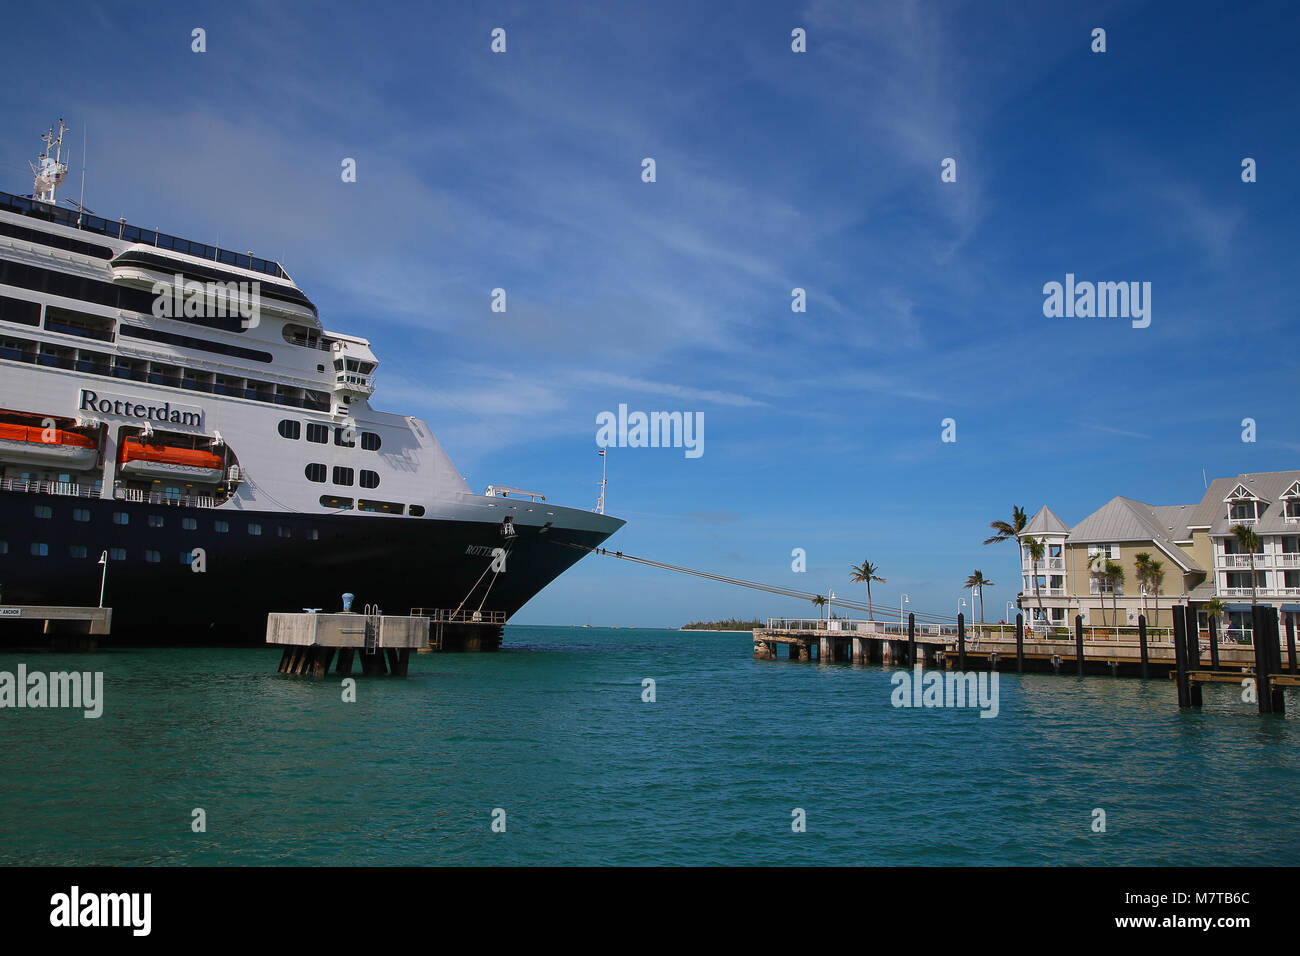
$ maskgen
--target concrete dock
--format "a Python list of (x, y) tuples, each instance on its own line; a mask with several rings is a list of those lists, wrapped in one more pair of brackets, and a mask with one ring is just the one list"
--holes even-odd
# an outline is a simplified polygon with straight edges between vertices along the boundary
[(41, 622), (42, 633), (50, 638), (51, 647), (62, 650), (93, 650), (97, 645), (97, 638), (111, 634), (112, 609), (100, 607), (57, 606), (0, 605), (0, 624), (7, 622)]
[(407, 675), (411, 650), (427, 648), (429, 644), (429, 620), (423, 617), (352, 613), (276, 613), (268, 615), (266, 643), (285, 647), (278, 670), (286, 674), (322, 677), (328, 673), (336, 651), (339, 659), (334, 673), (345, 676), (350, 675), (354, 657), (358, 657), (364, 676)]

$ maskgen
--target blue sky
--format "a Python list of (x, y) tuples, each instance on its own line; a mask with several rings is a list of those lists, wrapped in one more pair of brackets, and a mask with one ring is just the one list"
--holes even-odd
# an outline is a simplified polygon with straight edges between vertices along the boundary
[[(846, 569), (866, 558), (882, 566), (877, 604), (952, 614), (975, 567), (999, 584), (985, 593), (991, 621), (1015, 594), (1015, 546), (982, 547), (990, 520), (1046, 503), (1072, 524), (1118, 493), (1162, 505), (1198, 500), (1208, 476), (1300, 467), (1295, 259), (1298, 73), (1293, 48), (1300, 17), (1289, 4), (825, 3), (193, 4), (75, 2), (7, 11), (0, 186), (25, 194), (40, 133), (61, 114), (90, 147), (85, 204), (100, 214), (280, 260), (320, 308), (325, 327), (370, 337), (381, 362), (377, 407), (426, 418), (476, 491), (493, 482), (540, 489), (554, 502), (592, 509), (597, 493), (596, 414), (619, 408), (704, 413), (704, 455), (688, 460), (679, 449), (611, 448), (608, 510), (629, 522), (611, 543), (626, 552), (801, 589), (862, 597)], [(675, 625), (697, 618), (810, 613), (805, 603), (589, 557), (519, 614), (517, 623)], [(1069, 273), (1083, 280), (1152, 282), (1152, 322), (1044, 317), (1042, 286)], [(1107, 53), (1089, 51), (1093, 27), (1107, 29)], [(207, 53), (190, 52), (192, 28), (207, 30)], [(807, 289), (807, 313), (790, 311), (792, 288)], [(1241, 182), (1242, 158), (1258, 161), (1258, 182)], [(507, 53), (489, 52), (494, 27), (506, 29)], [(490, 311), (491, 289), (506, 289), (507, 313)], [(790, 51), (793, 28), (806, 29), (808, 53)], [(341, 182), (342, 158), (357, 160), (357, 183)], [(945, 157), (957, 160), (957, 183), (939, 181)], [(1258, 441), (1241, 442), (1242, 418), (1257, 420)], [(794, 547), (807, 550), (808, 572), (791, 572)], [(940, 442), (942, 419), (955, 418), (957, 442)], [(655, 158), (657, 182), (641, 182), (642, 158)]]

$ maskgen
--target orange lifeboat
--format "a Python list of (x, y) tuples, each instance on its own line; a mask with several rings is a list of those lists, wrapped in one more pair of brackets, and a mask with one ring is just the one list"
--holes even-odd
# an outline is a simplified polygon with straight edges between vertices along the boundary
[(220, 480), (223, 474), (223, 459), (214, 453), (195, 449), (147, 444), (136, 438), (128, 438), (121, 444), (118, 460), (122, 474), (162, 479), (171, 478), (205, 482), (215, 482)]
[(61, 429), (0, 423), (0, 460), (81, 469), (92, 467), (98, 458), (98, 443), (94, 439), (78, 433)]

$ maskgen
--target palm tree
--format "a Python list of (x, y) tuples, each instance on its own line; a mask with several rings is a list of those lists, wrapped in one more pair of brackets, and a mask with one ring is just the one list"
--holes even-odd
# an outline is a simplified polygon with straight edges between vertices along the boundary
[(1207, 626), (1212, 619), (1221, 618), (1228, 606), (1218, 597), (1216, 596), (1204, 603), (1202, 607), (1207, 616)]
[(827, 599), (821, 595), (817, 595), (810, 601), (818, 608), (819, 614), (819, 619), (821, 618), (823, 609), (827, 603)]
[(980, 613), (981, 625), (984, 620), (983, 587), (988, 586), (995, 586), (993, 582), (984, 577), (981, 571), (977, 569), (966, 579), (965, 588), (974, 590), (978, 588), (980, 604)]
[(1252, 618), (1257, 599), (1255, 563), (1254, 555), (1260, 547), (1260, 540), (1253, 528), (1244, 524), (1239, 524), (1231, 527), (1231, 532), (1235, 537), (1238, 544), (1241, 548), (1245, 549), (1249, 556), (1249, 562), (1251, 585)]
[(1152, 559), (1150, 553), (1140, 552), (1135, 555), (1135, 579), (1142, 593), (1142, 613), (1145, 618), (1146, 612), (1146, 590), (1149, 584)]
[(865, 559), (861, 565), (851, 567), (851, 581), (858, 583), (865, 582), (868, 600), (869, 621), (873, 620), (871, 590), (870, 586), (873, 581), (877, 583), (886, 583), (885, 579), (878, 576), (879, 566), (874, 565)]
[(1107, 551), (1103, 550), (1089, 556), (1089, 570), (1091, 577), (1097, 581), (1098, 585), (1097, 591), (1102, 600), (1102, 616), (1103, 626), (1105, 623), (1105, 616), (1104, 612), (1105, 604), (1104, 598), (1105, 592), (1105, 585), (1108, 580), (1107, 570), (1106, 566), (1109, 560)]
[(1039, 562), (1043, 560), (1045, 552), (1045, 539), (1030, 537), (1024, 541), (1023, 547), (1029, 551), (1031, 557), (1033, 590), (1039, 606), (1041, 620), (1045, 631), (1047, 627), (1047, 617), (1043, 605), (1038, 580), (1037, 570)]
[(1162, 561), (1153, 560), (1148, 564), (1147, 579), (1153, 594), (1154, 623), (1158, 626), (1158, 609), (1159, 591), (1165, 575)]
[(997, 533), (984, 540), (983, 544), (987, 545), (998, 542), (1011, 539), (1017, 540), (1018, 548), (1018, 577), (1023, 575), (1023, 565), (1024, 547), (1020, 537), (1028, 521), (1027, 515), (1024, 509), (1019, 506), (1013, 506), (1012, 518), (1010, 522), (998, 520), (991, 522), (990, 527)]
[(1106, 577), (1111, 583), (1112, 602), (1114, 611), (1112, 618), (1112, 624), (1118, 629), (1118, 611), (1117, 600), (1118, 592), (1125, 579), (1125, 572), (1123, 566), (1108, 559), (1105, 563), (1105, 571)]

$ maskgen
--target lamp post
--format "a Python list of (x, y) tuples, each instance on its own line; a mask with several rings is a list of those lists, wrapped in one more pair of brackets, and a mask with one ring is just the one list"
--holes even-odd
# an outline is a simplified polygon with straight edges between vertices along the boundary
[(108, 550), (102, 552), (98, 563), (103, 566), (103, 570), (101, 578), (101, 589), (98, 608), (104, 608), (104, 599), (106, 584), (106, 577), (108, 565)]
[(966, 602), (964, 598), (959, 601), (958, 608), (958, 615), (960, 616), (962, 613), (962, 608), (966, 607)]
[(910, 596), (907, 594), (902, 594), (900, 600), (900, 630), (903, 629), (906, 625), (904, 617), (903, 604), (910, 604)]
[(828, 597), (826, 609), (827, 620), (830, 621), (832, 607), (835, 596), (833, 589), (828, 588)]

